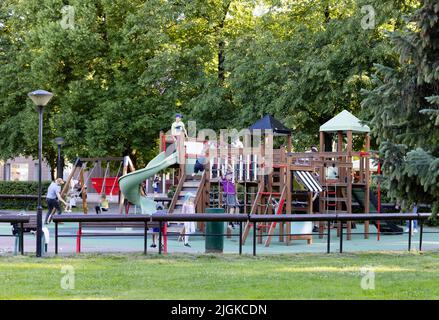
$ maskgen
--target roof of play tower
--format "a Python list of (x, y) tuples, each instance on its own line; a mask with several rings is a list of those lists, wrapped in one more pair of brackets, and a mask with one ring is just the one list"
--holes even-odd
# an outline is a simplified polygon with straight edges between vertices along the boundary
[(366, 125), (362, 125), (359, 119), (352, 114), (346, 110), (344, 110), (328, 121), (320, 127), (320, 132), (336, 132), (341, 131), (345, 132), (347, 131), (351, 131), (355, 133), (366, 133), (370, 132), (370, 128)]
[(279, 121), (272, 116), (271, 115), (267, 115), (257, 121), (251, 126), (250, 125), (249, 130), (272, 130), (274, 134), (281, 135), (290, 135), (292, 130), (288, 128)]

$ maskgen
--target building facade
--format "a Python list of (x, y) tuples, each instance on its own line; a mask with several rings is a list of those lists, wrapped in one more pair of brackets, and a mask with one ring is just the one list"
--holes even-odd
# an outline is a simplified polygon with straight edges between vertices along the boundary
[[(38, 161), (30, 157), (18, 157), (10, 160), (0, 162), (0, 181), (38, 181)], [(42, 174), (42, 180), (51, 180), (50, 169), (49, 165), (43, 161)]]

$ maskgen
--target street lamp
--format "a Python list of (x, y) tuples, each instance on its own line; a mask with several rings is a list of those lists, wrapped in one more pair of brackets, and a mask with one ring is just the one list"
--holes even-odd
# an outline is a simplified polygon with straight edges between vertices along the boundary
[(58, 146), (58, 150), (57, 169), (57, 178), (63, 178), (63, 162), (61, 156), (61, 148), (64, 144), (65, 143), (65, 139), (61, 137), (58, 137), (54, 139), (54, 141), (57, 145)]
[(46, 106), (53, 96), (53, 94), (47, 91), (43, 90), (39, 90), (28, 93), (29, 98), (32, 100), (37, 107), (37, 109), (39, 116), (38, 144), (38, 195), (37, 218), (36, 248), (36, 256), (41, 258), (42, 254), (42, 190), (42, 151), (43, 129), (43, 110), (44, 106)]

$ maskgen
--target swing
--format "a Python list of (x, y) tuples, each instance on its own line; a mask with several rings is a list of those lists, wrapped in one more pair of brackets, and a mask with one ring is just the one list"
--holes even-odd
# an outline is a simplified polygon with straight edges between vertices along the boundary
[[(124, 161), (122, 161), (119, 166), (117, 173), (113, 182), (112, 189), (111, 187), (110, 194), (110, 201), (114, 200), (113, 199), (113, 190), (115, 189), (116, 183), (117, 183), (121, 168), (122, 168), (123, 162)], [(119, 193), (119, 191), (116, 192)]]
[[(84, 190), (84, 189), (87, 185), (89, 182), (91, 178), (92, 180), (91, 176), (97, 166), (97, 160), (94, 164), (94, 165), (88, 174), (87, 178), (83, 185), (81, 187), (81, 191), (80, 193), (82, 194)], [(85, 166), (83, 166), (81, 170), (83, 171)]]
[(107, 162), (107, 164), (103, 179), (100, 177), (91, 178), (93, 188), (94, 188), (96, 192), (102, 195), (105, 195), (110, 196), (110, 200), (112, 200), (112, 196), (114, 195), (118, 195), (119, 191), (118, 181), (118, 177), (122, 167), (123, 163), (123, 161), (121, 161), (116, 175), (115, 177), (109, 177), (110, 170), (109, 165), (111, 163)]

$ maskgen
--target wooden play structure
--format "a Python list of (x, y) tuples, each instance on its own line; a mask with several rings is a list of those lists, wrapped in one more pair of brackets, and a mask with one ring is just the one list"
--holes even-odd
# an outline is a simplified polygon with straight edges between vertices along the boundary
[[(202, 148), (205, 137), (189, 139), (180, 145), (178, 152), (185, 161), (177, 165), (177, 183), (175, 187), (175, 193), (168, 209), (170, 213), (179, 213), (185, 196), (189, 192), (195, 194), (196, 212), (205, 212), (206, 207), (225, 207), (220, 179), (227, 172), (232, 173), (240, 205), (240, 214), (329, 213), (334, 214), (352, 212), (353, 196), (362, 198), (364, 212), (369, 212), (370, 194), (369, 190), (370, 182), (370, 145), (369, 128), (361, 124), (360, 120), (345, 110), (320, 127), (320, 149), (300, 153), (292, 152), (292, 132), (277, 120), (270, 116), (262, 118), (249, 128), (240, 138), (245, 142), (250, 142), (250, 145), (234, 146), (228, 141), (230, 137), (220, 136), (218, 143), (210, 146), (207, 165), (201, 176), (191, 177), (191, 169)], [(304, 240), (311, 245), (312, 241), (313, 223), (305, 222), (300, 225), (293, 226), (289, 223), (259, 223), (255, 226), (249, 222), (245, 227), (242, 239), (244, 243), (253, 227), (257, 229), (259, 244), (265, 240), (265, 246), (269, 246), (275, 233), (279, 236), (279, 241), (288, 244), (293, 240)], [(325, 228), (335, 227), (340, 235), (340, 228), (346, 228), (347, 240), (351, 239), (353, 224), (349, 222), (332, 226), (322, 222), (318, 226), (320, 237), (323, 237)], [(160, 139), (162, 151), (175, 148), (175, 138), (161, 133)], [(369, 238), (369, 222), (365, 221), (364, 237)], [(280, 148), (274, 148), (273, 143), (280, 145), (276, 139), (284, 139)], [(359, 161), (354, 175), (353, 160)], [(358, 150), (354, 150), (354, 143), (358, 146)], [(203, 229), (203, 224), (199, 224), (199, 228)]]
[[(124, 198), (119, 189), (118, 182), (118, 177), (126, 174), (131, 171), (136, 171), (130, 157), (127, 156), (123, 157), (86, 158), (77, 158), (61, 192), (61, 196), (65, 196), (69, 191), (75, 188), (74, 184), (76, 181), (78, 185), (77, 189), (82, 201), (82, 207), (84, 215), (88, 213), (87, 196), (87, 186), (90, 181), (92, 186), (98, 194), (112, 197), (117, 195), (119, 206), (119, 211), (122, 212), (124, 204)], [(103, 177), (93, 177), (93, 173), (99, 168), (103, 168), (105, 162), (105, 169)], [(118, 163), (116, 174), (112, 177), (111, 173), (111, 163)], [(88, 164), (92, 164), (91, 168)]]
[[(173, 168), (171, 184), (175, 190), (167, 210), (170, 213), (180, 213), (186, 194), (193, 193), (195, 200), (196, 212), (205, 212), (208, 207), (221, 207), (228, 211), (222, 188), (223, 179), (227, 174), (234, 183), (239, 204), (239, 214), (253, 215), (264, 214), (311, 214), (316, 213), (335, 214), (352, 212), (352, 200), (363, 203), (364, 212), (368, 213), (370, 209), (370, 145), (369, 128), (361, 124), (360, 120), (345, 110), (320, 127), (320, 149), (312, 148), (306, 152), (293, 152), (292, 131), (271, 116), (265, 116), (247, 129), (240, 132), (221, 134), (219, 138), (206, 137), (201, 130), (197, 137), (186, 139), (182, 136), (173, 136), (160, 132), (160, 148), (161, 154), (144, 169), (136, 171), (129, 157), (117, 158), (78, 158), (61, 194), (66, 194), (72, 179), (77, 175), (81, 186), (87, 185), (90, 178), (98, 194), (118, 195), (118, 176), (129, 176), (133, 179), (138, 179), (133, 175), (142, 172), (146, 178), (168, 168)], [(269, 247), (275, 235), (279, 242), (289, 244), (293, 241), (303, 240), (311, 245), (313, 232), (317, 229), (322, 238), (326, 228), (336, 228), (339, 235), (342, 228), (346, 228), (347, 240), (351, 239), (351, 231), (354, 225), (349, 221), (335, 225), (322, 222), (316, 225), (308, 221), (279, 223), (249, 222), (245, 224), (241, 241), (245, 242), (250, 232), (255, 228), (258, 243)], [(84, 172), (87, 168), (87, 163), (95, 163), (91, 170), (98, 164), (102, 167), (102, 161), (107, 164), (104, 176), (99, 178), (95, 177), (84, 179)], [(205, 158), (204, 171), (198, 175), (193, 175), (194, 165), (199, 157)], [(121, 162), (115, 177), (108, 173), (111, 161)], [(82, 189), (83, 210), (87, 214), (86, 190)], [(364, 237), (369, 238), (369, 222), (365, 221)], [(119, 205), (122, 214), (124, 200), (120, 194)], [(198, 228), (204, 231), (204, 222), (198, 222)], [(353, 171), (353, 160), (358, 162), (358, 168)], [(137, 186), (132, 184), (131, 189), (136, 190)], [(155, 166), (160, 166), (160, 170), (154, 170)], [(166, 226), (164, 226), (164, 237), (166, 237)], [(134, 174), (127, 175), (130, 170)]]

